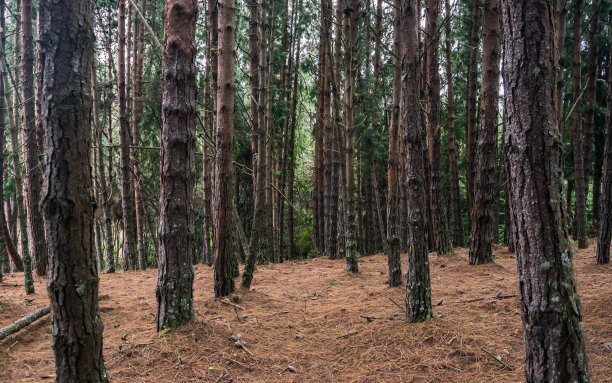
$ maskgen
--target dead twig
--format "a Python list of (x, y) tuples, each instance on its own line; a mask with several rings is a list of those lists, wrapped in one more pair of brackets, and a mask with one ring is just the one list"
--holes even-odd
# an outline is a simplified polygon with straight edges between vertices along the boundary
[(405, 311), (405, 308), (401, 307), (398, 303), (393, 300), (392, 298), (388, 297), (389, 300), (393, 303), (399, 308), (401, 309), (399, 310)]
[(502, 295), (502, 293), (499, 293), (494, 296), (481, 297), (468, 299), (464, 300), (452, 301), (441, 303), (438, 305), (446, 304), (446, 305), (450, 304), (459, 303), (470, 303), (479, 301), (490, 300), (500, 300), (513, 298), (519, 296), (516, 294)]
[(221, 298), (223, 299), (219, 299), (218, 301), (224, 304), (229, 305), (235, 308), (237, 308), (243, 310), (245, 308), (232, 302), (227, 298)]
[(225, 358), (228, 363), (232, 363), (237, 365), (248, 370), (249, 371), (253, 371), (253, 368), (250, 367), (240, 362), (230, 358), (226, 357)]
[(361, 315), (360, 317), (365, 319), (369, 322), (371, 322), (374, 320), (389, 320), (391, 321), (396, 319), (393, 317), (377, 317), (367, 316)]
[(510, 371), (514, 370), (513, 369), (513, 368), (501, 360), (496, 357), (490, 352), (483, 347), (481, 347), (481, 350), (498, 363), (504, 368)]
[(338, 336), (337, 339), (343, 339), (348, 338), (361, 332), (362, 331), (351, 331), (341, 336)]
[(222, 373), (215, 381), (214, 383), (218, 383), (225, 377), (225, 373)]

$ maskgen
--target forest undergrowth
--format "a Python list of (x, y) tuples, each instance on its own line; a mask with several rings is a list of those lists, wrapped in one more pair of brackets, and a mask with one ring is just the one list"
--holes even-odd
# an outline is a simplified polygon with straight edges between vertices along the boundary
[[(505, 248), (497, 247), (495, 263), (481, 266), (467, 266), (467, 249), (456, 249), (454, 255), (440, 257), (430, 254), (430, 261), (434, 318), (420, 324), (409, 324), (403, 320), (405, 285), (392, 289), (387, 287), (387, 258), (382, 254), (361, 258), (359, 275), (344, 272), (344, 260), (329, 260), (322, 257), (306, 261), (258, 266), (251, 291), (240, 289), (227, 300), (213, 300), (213, 269), (203, 265), (196, 265), (194, 285), (196, 320), (175, 330), (155, 333), (157, 269), (100, 275), (100, 309), (104, 325), (104, 354), (109, 375), (113, 382), (475, 382), (517, 382), (523, 380), (523, 341), (515, 259)], [(587, 350), (594, 382), (612, 382), (612, 265), (594, 266), (595, 242), (591, 241), (589, 248), (577, 251), (574, 263), (582, 301)], [(0, 382), (51, 382), (55, 376), (51, 339), (51, 323), (48, 316), (0, 342)], [(22, 274), (7, 275), (0, 287), (0, 328), (48, 304), (45, 279), (36, 278), (36, 294), (25, 296)], [(408, 262), (403, 255), (402, 267)]]

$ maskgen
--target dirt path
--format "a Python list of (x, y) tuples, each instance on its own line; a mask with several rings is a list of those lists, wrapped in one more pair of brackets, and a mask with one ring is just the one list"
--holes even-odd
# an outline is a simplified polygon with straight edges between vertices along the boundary
[[(237, 382), (503, 382), (522, 381), (523, 348), (519, 301), (517, 297), (499, 300), (493, 298), (467, 303), (456, 301), (518, 293), (514, 257), (499, 247), (495, 265), (468, 267), (466, 250), (459, 249), (455, 256), (441, 257), (431, 256), (432, 291), (433, 303), (443, 302), (434, 308), (434, 318), (422, 324), (409, 324), (403, 321), (404, 287), (389, 289), (386, 285), (386, 257), (379, 255), (359, 259), (361, 271), (357, 276), (344, 273), (344, 260), (315, 259), (310, 261), (258, 266), (252, 291), (239, 290), (233, 299), (239, 308), (212, 300), (212, 269), (201, 265), (196, 266), (195, 291), (196, 320), (180, 329), (157, 336), (154, 322), (156, 311), (155, 288), (157, 270), (102, 275), (100, 286), (100, 304), (104, 325), (104, 354), (112, 382), (213, 382), (223, 374)], [(612, 341), (612, 266), (594, 266), (593, 247), (578, 252), (575, 263), (584, 310), (584, 323), (593, 381), (612, 382), (612, 352), (603, 345)], [(48, 317), (21, 333), (0, 341), (0, 382), (30, 382), (51, 381), (54, 376), (50, 321)], [(48, 303), (44, 280), (36, 281), (37, 294), (26, 297), (23, 293), (23, 280), (21, 274), (7, 277), (0, 287), (0, 328)], [(238, 335), (246, 342), (247, 351), (235, 347), (230, 335)], [(296, 372), (288, 371), (289, 364)]]

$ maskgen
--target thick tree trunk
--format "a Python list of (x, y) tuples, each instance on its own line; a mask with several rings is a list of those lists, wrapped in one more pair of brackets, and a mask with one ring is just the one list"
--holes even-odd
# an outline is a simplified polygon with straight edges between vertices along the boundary
[(94, 42), (91, 21), (92, 3), (73, 0), (57, 1), (42, 0), (38, 3), (41, 8), (41, 45), (45, 56), (41, 116), (46, 133), (46, 154), (45, 179), (42, 204), (49, 247), (49, 274), (48, 289), (53, 327), (53, 346), (56, 368), (56, 382), (108, 382), (102, 354), (103, 348), (102, 336), (103, 328), (98, 307), (98, 279), (93, 251), (94, 202), (92, 196), (92, 186), (90, 157), (91, 129), (91, 95), (90, 72), (92, 67)]
[(445, 13), (446, 17), (445, 28), (445, 40), (447, 92), (448, 155), (449, 167), (450, 208), (450, 220), (452, 228), (452, 242), (453, 246), (464, 247), (463, 219), (462, 218), (460, 193), (457, 162), (457, 149), (455, 129), (455, 111), (453, 83), (451, 33), (451, 20), (452, 20), (450, 0), (445, 0)]
[(126, 49), (125, 0), (119, 0), (119, 18), (118, 27), (119, 31), (118, 58), (118, 71), (119, 115), (120, 165), (120, 183), (119, 181), (123, 219), (123, 236), (124, 242), (123, 246), (124, 270), (132, 270), (138, 268), (137, 241), (135, 207), (131, 184), (132, 186), (132, 171), (129, 146), (131, 142), (130, 137), (129, 119), (127, 110), (128, 96), (126, 88)]
[(572, 98), (575, 105), (572, 114), (572, 124), (570, 137), (573, 139), (573, 152), (575, 195), (575, 210), (574, 225), (575, 239), (577, 240), (579, 249), (588, 247), (586, 213), (586, 189), (587, 191), (584, 163), (585, 165), (583, 140), (584, 138), (582, 108), (581, 55), (582, 41), (581, 35), (582, 31), (582, 14), (583, 0), (577, 0), (575, 4), (573, 34), (574, 39), (573, 48), (572, 92)]
[(426, 11), (425, 42), (427, 61), (426, 67), (427, 85), (427, 133), (430, 181), (430, 200), (431, 222), (435, 249), (439, 255), (450, 253), (453, 249), (447, 219), (442, 187), (441, 171), (441, 137), (440, 114), (440, 90), (438, 22), (439, 14), (439, 0), (426, 0)]
[(469, 44), (469, 56), (467, 76), (466, 105), (466, 181), (467, 213), (469, 218), (471, 215), (473, 200), (473, 180), (474, 176), (477, 136), (477, 111), (478, 65), (478, 60), (480, 40), (480, 29), (482, 21), (482, 3), (476, 0), (472, 0), (471, 21), (470, 30), (468, 38)]
[(234, 100), (234, 56), (235, 34), (235, 5), (234, 0), (219, 0), (218, 5), (218, 52), (217, 129), (215, 170), (216, 174), (215, 190), (216, 229), (215, 236), (215, 297), (221, 297), (231, 294), (235, 288), (231, 265), (232, 261), (231, 206), (233, 196), (232, 183), (232, 163)]
[[(612, 57), (612, 45), (610, 43), (607, 76), (608, 85), (607, 106), (605, 129), (604, 169), (600, 202), (599, 227), (596, 255), (596, 264), (606, 264), (610, 263), (610, 247), (612, 235), (612, 60), (609, 59)], [(610, 37), (612, 40), (612, 29), (610, 29)]]
[[(40, 151), (35, 120), (34, 71), (33, 73), (34, 51), (32, 25), (32, 0), (21, 0), (22, 61), (21, 68), (23, 118), (23, 153), (26, 172), (25, 181), (25, 206), (27, 214), (27, 227), (30, 249), (30, 254), (36, 271), (39, 276), (45, 276), (47, 271), (47, 252), (45, 242), (43, 223), (39, 208), (40, 192), (42, 176), (39, 164), (40, 158)], [(27, 262), (24, 256), (27, 270)]]
[(496, 201), (498, 194), (497, 152), (498, 130), (498, 123), (500, 44), (500, 5), (499, 0), (484, 0), (483, 37), (482, 86), (480, 104), (477, 148), (474, 160), (475, 170), (473, 180), (473, 200), (471, 213), (469, 263), (473, 265), (493, 262), (493, 254), (492, 247), (494, 230), (498, 230), (495, 224), (496, 220), (494, 216), (498, 214)]
[(420, 322), (432, 316), (431, 294), (428, 252), (426, 214), (427, 206), (424, 206), (422, 199), (426, 192), (425, 187), (425, 171), (423, 157), (425, 135), (423, 128), (419, 103), (420, 93), (418, 34), (419, 17), (416, 0), (406, 0), (403, 8), (401, 24), (402, 91), (401, 96), (401, 122), (406, 150), (406, 165), (404, 176), (406, 180), (406, 184), (408, 239), (408, 259), (406, 297), (406, 318), (411, 322)]
[(197, 16), (197, 4), (195, 0), (167, 0), (165, 7), (165, 41), (163, 73), (161, 161), (160, 217), (159, 229), (158, 278), (156, 292), (158, 306), (157, 323), (157, 330), (180, 326), (193, 318), (193, 283), (194, 273), (192, 264), (194, 247), (193, 204), (194, 199), (196, 124), (197, 119), (196, 102), (196, 71), (195, 67), (196, 47), (195, 35)]
[(358, 240), (358, 231), (356, 217), (356, 205), (354, 181), (354, 105), (355, 83), (357, 68), (357, 53), (359, 14), (359, 0), (343, 0), (345, 13), (343, 22), (345, 51), (344, 52), (344, 70), (345, 68), (343, 111), (344, 128), (345, 184), (345, 231), (347, 271), (354, 273), (358, 272), (358, 256), (357, 252)]
[(405, 173), (399, 169), (399, 99), (402, 84), (400, 80), (401, 60), (399, 57), (399, 49), (401, 32), (400, 17), (400, 0), (395, 0), (393, 39), (393, 72), (394, 76), (393, 89), (393, 104), (392, 108), (393, 118), (389, 127), (388, 161), (387, 180), (387, 236), (386, 234), (389, 278), (388, 282), (390, 287), (395, 287), (401, 285), (402, 281), (400, 250), (400, 245), (401, 239), (399, 233), (398, 211), (399, 203), (399, 177)]
[(582, 330), (581, 304), (576, 289), (572, 263), (573, 252), (564, 223), (565, 219), (561, 196), (563, 177), (560, 167), (561, 147), (561, 135), (557, 126), (555, 92), (556, 68), (554, 22), (555, 11), (551, 2), (542, 0), (502, 0), (504, 37), (504, 77), (507, 124), (504, 142), (508, 175), (512, 218), (515, 239), (525, 345), (525, 378), (527, 382), (559, 381), (590, 382), (590, 378)]

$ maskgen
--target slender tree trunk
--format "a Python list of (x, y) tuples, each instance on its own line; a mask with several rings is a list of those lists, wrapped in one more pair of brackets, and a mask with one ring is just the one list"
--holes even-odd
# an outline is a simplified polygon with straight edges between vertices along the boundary
[(127, 110), (128, 102), (128, 94), (126, 88), (126, 49), (125, 0), (119, 0), (119, 18), (118, 27), (119, 31), (118, 62), (118, 77), (117, 75), (119, 98), (119, 129), (120, 151), (120, 187), (123, 218), (123, 233), (124, 243), (123, 247), (124, 267), (125, 270), (132, 270), (138, 268), (137, 241), (135, 207), (133, 195), (131, 187), (132, 183), (132, 171), (129, 146), (131, 142), (130, 137), (129, 119)]
[[(607, 106), (605, 129), (604, 170), (603, 174), (602, 190), (600, 200), (599, 228), (596, 255), (596, 264), (610, 264), (610, 247), (612, 236), (612, 58), (612, 44), (610, 44), (608, 59), (607, 79), (608, 83)], [(610, 29), (609, 37), (612, 39), (612, 29)], [(612, 16), (612, 11), (609, 15)]]
[(478, 60), (480, 41), (480, 29), (482, 21), (482, 3), (477, 0), (473, 0), (471, 15), (471, 24), (468, 38), (469, 44), (469, 56), (467, 76), (466, 105), (466, 182), (467, 208), (468, 218), (471, 214), (473, 201), (473, 181), (474, 175), (477, 135), (477, 112), (478, 64)]
[[(142, 93), (144, 61), (144, 25), (134, 20), (134, 45), (133, 86), (132, 84), (133, 94), (132, 139), (132, 145), (136, 147), (140, 145), (140, 125), (143, 114), (143, 97)], [(144, 209), (142, 185), (141, 181), (139, 151), (137, 148), (133, 148), (131, 157), (132, 175), (134, 183), (134, 202), (136, 225), (136, 232), (138, 267), (140, 269), (145, 269), (147, 260), (143, 235), (144, 227)], [(141, 14), (146, 15), (146, 0), (142, 0), (141, 5), (142, 9)]]
[(568, 12), (567, 5), (567, 0), (557, 0), (557, 27), (555, 31), (556, 35), (556, 43), (558, 62), (557, 89), (557, 119), (559, 128), (562, 129), (564, 122), (563, 99), (565, 84), (565, 78), (564, 74), (565, 68), (565, 50), (564, 48), (566, 33), (567, 16)]
[(394, 55), (393, 60), (393, 67), (394, 81), (393, 83), (392, 120), (389, 126), (388, 162), (387, 181), (387, 237), (386, 235), (389, 276), (388, 282), (390, 287), (395, 287), (401, 285), (402, 281), (400, 250), (400, 241), (398, 217), (399, 197), (399, 176), (404, 174), (399, 167), (399, 100), (397, 99), (401, 93), (402, 82), (400, 82), (401, 60), (399, 57), (400, 50), (399, 49), (401, 32), (400, 17), (400, 4), (401, 0), (394, 0), (394, 9), (393, 50)]
[(215, 171), (217, 175), (217, 179), (215, 183), (216, 194), (215, 208), (216, 212), (215, 255), (215, 297), (221, 297), (231, 294), (235, 288), (231, 270), (232, 244), (231, 227), (232, 179), (232, 163), (234, 100), (234, 55), (235, 33), (235, 5), (234, 0), (219, 0), (218, 5), (218, 42), (218, 79), (217, 102), (217, 129)]
[[(0, 5), (0, 67), (2, 74), (0, 81), (0, 184), (2, 187), (0, 190), (0, 207), (3, 211), (0, 211), (0, 224), (3, 228), (7, 226), (4, 205), (4, 197), (5, 157), (5, 149), (6, 145), (5, 138), (6, 125), (5, 120), (7, 108), (4, 77), (6, 70), (4, 63), (6, 58), (5, 45), (6, 47), (5, 14), (5, 4), (3, 1)], [(0, 230), (0, 282), (2, 282), (3, 270), (8, 261), (7, 241), (11, 239), (4, 234), (8, 231)]]
[(473, 201), (471, 213), (469, 263), (473, 265), (493, 262), (493, 231), (497, 229), (494, 217), (497, 213), (496, 204), (498, 184), (497, 161), (498, 123), (500, 44), (500, 5), (499, 0), (484, 0), (483, 43), (482, 84), (480, 104), (477, 148), (474, 160), (475, 170), (473, 180)]
[(287, 217), (288, 223), (288, 259), (295, 259), (294, 250), (294, 217), (293, 213), (295, 168), (295, 133), (297, 122), (298, 81), (300, 65), (300, 47), (299, 34), (298, 34), (293, 84), (293, 90), (291, 112), (290, 139), (288, 155), (289, 159), (288, 182), (288, 201), (290, 206)]
[(194, 199), (196, 124), (197, 119), (196, 100), (196, 74), (195, 69), (196, 45), (195, 36), (197, 17), (197, 4), (195, 0), (167, 0), (165, 7), (165, 42), (163, 73), (161, 165), (160, 216), (159, 230), (158, 278), (156, 292), (158, 306), (157, 323), (157, 330), (180, 326), (193, 318), (193, 283), (194, 273), (192, 264), (194, 249), (193, 203)]
[(440, 86), (439, 63), (439, 39), (438, 34), (439, 0), (426, 0), (426, 14), (425, 41), (427, 60), (427, 106), (428, 119), (427, 128), (430, 181), (431, 185), (430, 192), (430, 206), (435, 248), (439, 255), (446, 254), (452, 252), (452, 246), (445, 209), (442, 186), (441, 173), (441, 137), (440, 114)]
[(345, 51), (344, 52), (344, 71), (345, 69), (343, 106), (345, 161), (345, 218), (345, 231), (347, 271), (354, 273), (358, 273), (358, 256), (357, 252), (358, 240), (357, 236), (358, 232), (356, 217), (356, 205), (354, 181), (354, 103), (355, 83), (357, 68), (357, 47), (359, 16), (359, 0), (343, 0), (344, 4), (345, 14), (343, 22)]
[(314, 198), (313, 225), (315, 237), (316, 249), (319, 254), (323, 254), (325, 250), (325, 229), (324, 224), (325, 220), (324, 213), (325, 206), (324, 199), (324, 174), (325, 170), (324, 147), (324, 139), (326, 122), (325, 115), (326, 82), (328, 81), (326, 74), (327, 67), (326, 62), (327, 57), (326, 50), (328, 45), (326, 38), (327, 34), (326, 11), (326, 0), (321, 0), (320, 4), (321, 12), (321, 19), (319, 33), (318, 72), (316, 110), (315, 141), (315, 151)]
[[(25, 205), (27, 216), (27, 227), (30, 249), (30, 255), (33, 262), (33, 266), (39, 276), (45, 276), (47, 269), (47, 252), (45, 242), (43, 223), (39, 208), (40, 191), (42, 176), (39, 164), (40, 158), (40, 149), (38, 145), (38, 138), (36, 129), (35, 116), (34, 71), (33, 73), (34, 52), (32, 26), (32, 0), (21, 0), (22, 61), (21, 66), (22, 95), (23, 115), (23, 153), (26, 172), (25, 177)], [(26, 256), (24, 260), (27, 265)]]
[(91, 115), (92, 106), (90, 76), (93, 58), (92, 3), (73, 0), (56, 1), (42, 0), (38, 3), (41, 8), (41, 46), (45, 57), (41, 114), (46, 133), (46, 154), (45, 179), (42, 204), (49, 247), (49, 275), (48, 288), (53, 326), (53, 345), (56, 369), (56, 382), (108, 382), (103, 359), (102, 323), (98, 307), (98, 279), (93, 250), (94, 203), (92, 199), (92, 186), (90, 157)]
[[(589, 183), (592, 166), (592, 155), (593, 139), (595, 128), (595, 111), (597, 107), (596, 92), (599, 69), (599, 52), (596, 39), (599, 32), (599, 19), (601, 0), (594, 0), (591, 5), (593, 9), (593, 14), (590, 21), (590, 32), (587, 68), (587, 75), (588, 75), (585, 93), (585, 104), (583, 132), (584, 180), (584, 197), (586, 202), (589, 190)], [(593, 208), (593, 229), (597, 224), (597, 212)]]
[[(207, 34), (206, 41), (206, 62), (204, 78), (204, 113), (202, 155), (203, 159), (202, 166), (202, 182), (203, 204), (203, 229), (204, 233), (203, 240), (203, 262), (209, 266), (213, 265), (213, 255), (211, 246), (212, 224), (211, 204), (212, 200), (212, 165), (209, 142), (212, 137), (213, 103), (212, 104), (211, 73), (211, 60), (213, 56), (210, 35), (211, 34)], [(205, 26), (210, 29), (210, 9), (206, 9)], [(214, 145), (212, 151), (214, 154)]]
[(401, 24), (401, 53), (402, 65), (401, 122), (406, 150), (406, 167), (403, 172), (406, 180), (408, 239), (408, 259), (406, 297), (406, 318), (411, 322), (420, 322), (432, 316), (431, 293), (428, 254), (426, 214), (427, 206), (423, 205), (422, 199), (426, 192), (425, 187), (425, 171), (423, 157), (425, 135), (421, 118), (421, 113), (419, 105), (420, 93), (418, 34), (419, 17), (416, 0), (404, 0)]
[(582, 106), (581, 57), (582, 40), (581, 36), (582, 30), (582, 14), (583, 0), (575, 0), (573, 35), (574, 39), (573, 46), (572, 94), (572, 98), (575, 104), (572, 114), (572, 128), (573, 146), (575, 196), (575, 217), (574, 221), (575, 239), (577, 240), (579, 249), (588, 247), (586, 214), (586, 189), (587, 191), (585, 172), (584, 166), (585, 162), (583, 141), (584, 137), (583, 125)]
[(457, 155), (455, 125), (455, 110), (453, 86), (452, 52), (451, 41), (452, 37), (451, 32), (451, 22), (452, 18), (450, 0), (445, 0), (445, 16), (446, 14), (445, 33), (446, 72), (447, 86), (447, 113), (448, 135), (449, 186), (450, 186), (450, 219), (452, 227), (452, 240), (453, 246), (464, 247), (464, 242), (463, 223), (461, 209), (461, 204), (459, 184), (457, 164)]
[(530, 382), (556, 381), (591, 382), (582, 330), (581, 304), (576, 289), (572, 263), (573, 252), (564, 223), (565, 217), (561, 197), (563, 177), (560, 167), (561, 147), (561, 135), (556, 123), (555, 81), (556, 71), (554, 20), (555, 11), (551, 2), (540, 0), (502, 0), (504, 37), (504, 72), (505, 100), (508, 122), (504, 139), (510, 196), (510, 207), (514, 228), (525, 346), (525, 381)]

